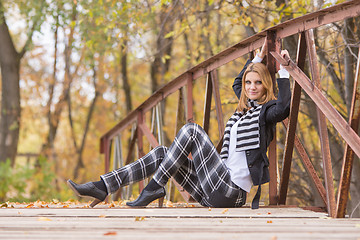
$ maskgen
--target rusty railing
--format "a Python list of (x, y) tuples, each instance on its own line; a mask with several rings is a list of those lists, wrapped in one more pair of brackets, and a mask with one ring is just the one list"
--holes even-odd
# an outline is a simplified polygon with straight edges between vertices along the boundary
[[(217, 69), (222, 66), (240, 57), (253, 51), (261, 46), (266, 37), (268, 44), (267, 64), (270, 72), (274, 77), (276, 70), (276, 65), (283, 64), (295, 81), (292, 94), (290, 117), (282, 122), (287, 130), (281, 179), (279, 189), (277, 182), (276, 140), (271, 144), (269, 150), (270, 167), (269, 204), (273, 205), (286, 204), (286, 199), (293, 151), (295, 147), (303, 163), (322, 199), (330, 217), (344, 217), (349, 193), (350, 180), (354, 153), (360, 158), (360, 138), (354, 130), (358, 129), (359, 123), (360, 103), (359, 99), (360, 89), (359, 76), (360, 54), (358, 58), (352, 105), (348, 123), (345, 121), (324, 95), (321, 91), (319, 70), (314, 41), (313, 30), (321, 26), (360, 15), (360, 1), (354, 0), (333, 6), (277, 25), (248, 38), (221, 52), (183, 73), (158, 90), (109, 131), (101, 137), (100, 152), (105, 154), (105, 171), (109, 172), (111, 146), (114, 139), (131, 125), (135, 126), (135, 133), (129, 145), (128, 155), (124, 164), (128, 164), (137, 141), (139, 157), (144, 156), (143, 145), (144, 134), (152, 147), (159, 145), (158, 141), (149, 128), (145, 123), (145, 113), (158, 107), (159, 103), (174, 92), (180, 91), (181, 98), (185, 95), (186, 103), (185, 110), (186, 120), (190, 122), (193, 118), (193, 81), (203, 76), (207, 76), (207, 83), (205, 99), (203, 126), (205, 130), (209, 130), (211, 98), (214, 96), (220, 137), (223, 133), (224, 125), (218, 83)], [(324, 187), (311, 161), (299, 139), (295, 133), (298, 117), (301, 89), (305, 91), (317, 106), (317, 111), (325, 181)], [(337, 199), (335, 199), (329, 143), (327, 132), (326, 119), (333, 125), (347, 144), (344, 155), (342, 171)], [(280, 56), (281, 40), (292, 35), (298, 35), (299, 39), (296, 63), (290, 59), (286, 59)], [(312, 78), (311, 81), (303, 71), (307, 54)], [(189, 195), (177, 186), (185, 200), (189, 201)], [(159, 124), (158, 131), (163, 131)], [(181, 91), (184, 86), (186, 91)]]

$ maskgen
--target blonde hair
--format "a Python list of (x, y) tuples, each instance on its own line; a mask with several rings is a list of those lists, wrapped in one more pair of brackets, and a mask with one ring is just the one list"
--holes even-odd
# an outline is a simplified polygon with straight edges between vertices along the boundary
[(242, 111), (246, 112), (250, 107), (248, 105), (248, 100), (249, 98), (245, 90), (245, 83), (246, 77), (249, 72), (255, 72), (259, 74), (261, 80), (265, 90), (265, 92), (261, 97), (261, 98), (256, 101), (261, 105), (266, 103), (271, 100), (275, 99), (273, 87), (273, 82), (270, 74), (267, 68), (264, 64), (260, 63), (251, 63), (247, 68), (243, 76), (242, 81), (242, 89), (239, 101), (237, 108), (237, 111)]

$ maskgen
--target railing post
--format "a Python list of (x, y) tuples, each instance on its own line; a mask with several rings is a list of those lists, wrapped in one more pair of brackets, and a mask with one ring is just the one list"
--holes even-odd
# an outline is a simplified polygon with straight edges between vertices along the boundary
[[(354, 151), (350, 148), (348, 144), (346, 144), (344, 157), (343, 161), (341, 177), (339, 185), (338, 198), (336, 214), (336, 218), (344, 218), (345, 216), (346, 208), (348, 199), (352, 169), (354, 157)], [(349, 124), (356, 132), (359, 127), (360, 107), (360, 83), (359, 79), (360, 69), (360, 50), (358, 56), (357, 63), (355, 80), (354, 85), (353, 95), (351, 108), (349, 116)]]
[(220, 138), (224, 133), (224, 123), (222, 110), (221, 103), (219, 88), (218, 79), (218, 75), (217, 70), (214, 70), (210, 72), (211, 79), (213, 88), (213, 92), (216, 109), (217, 115), (219, 134)]
[[(317, 112), (319, 129), (319, 133), (321, 144), (323, 164), (324, 165), (325, 185), (327, 193), (327, 203), (328, 212), (331, 217), (335, 217), (336, 206), (334, 188), (333, 183), (333, 179), (331, 157), (330, 153), (329, 140), (327, 130), (326, 119), (325, 115), (324, 115), (317, 106)], [(312, 79), (317, 88), (321, 89), (320, 79), (320, 75), (317, 63), (317, 59), (315, 45), (313, 31), (309, 30), (305, 32), (309, 56)]]
[[(144, 114), (142, 110), (140, 110), (138, 111), (137, 120), (137, 125), (138, 125), (137, 129), (137, 133), (138, 149), (138, 158), (140, 158), (144, 156), (145, 155), (143, 149), (143, 133), (141, 129), (140, 128), (141, 125), (144, 124)], [(142, 191), (144, 187), (144, 183), (143, 180), (139, 182), (139, 189), (140, 193)]]
[(105, 171), (106, 173), (109, 172), (110, 166), (110, 143), (111, 143), (109, 139), (108, 138), (104, 138), (103, 145), (104, 152), (105, 158)]
[(187, 77), (187, 96), (187, 112), (186, 110), (187, 116), (187, 122), (192, 121), (193, 121), (193, 75), (189, 73), (188, 73), (186, 77)]
[(212, 74), (208, 73), (206, 79), (206, 84), (205, 97), (204, 108), (203, 127), (205, 132), (208, 133), (210, 126), (210, 115), (212, 96), (213, 87), (211, 79), (211, 75)]
[[(277, 168), (278, 170), (276, 151), (276, 132), (275, 130), (274, 138), (269, 146), (269, 171), (270, 175), (269, 190), (269, 205), (278, 205), (278, 183)], [(272, 31), (268, 31), (267, 34), (268, 53), (267, 54), (267, 65), (271, 76), (274, 82), (275, 80), (276, 69), (279, 65), (275, 60), (270, 54), (270, 51), (280, 52), (281, 44), (280, 39), (276, 39), (276, 32)]]
[[(294, 147), (296, 127), (298, 118), (299, 104), (300, 106), (301, 88), (300, 86), (296, 81), (292, 92), (291, 107), (287, 128), (284, 154), (283, 161), (283, 166), (281, 179), (280, 183), (279, 198), (279, 204), (286, 204), (286, 200), (289, 180), (290, 174), (293, 151)], [(297, 58), (297, 64), (302, 71), (305, 65), (306, 47), (305, 34), (302, 32), (299, 36)]]

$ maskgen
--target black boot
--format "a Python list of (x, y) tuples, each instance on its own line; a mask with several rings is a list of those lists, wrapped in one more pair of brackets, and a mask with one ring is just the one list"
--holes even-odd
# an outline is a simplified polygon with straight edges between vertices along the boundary
[(147, 190), (145, 189), (142, 191), (137, 199), (131, 202), (129, 202), (125, 203), (129, 206), (134, 207), (144, 207), (151, 203), (153, 201), (157, 199), (159, 199), (159, 207), (162, 207), (163, 203), (164, 197), (166, 194), (165, 188), (163, 187), (161, 187), (157, 189), (152, 191), (151, 190)]
[(93, 207), (99, 203), (105, 200), (106, 196), (107, 196), (107, 192), (101, 189), (97, 188), (93, 182), (89, 182), (84, 184), (77, 184), (73, 182), (73, 181), (69, 179), (67, 182), (68, 186), (74, 191), (76, 195), (81, 196), (88, 196), (93, 197), (95, 198), (91, 204), (90, 203), (90, 207)]

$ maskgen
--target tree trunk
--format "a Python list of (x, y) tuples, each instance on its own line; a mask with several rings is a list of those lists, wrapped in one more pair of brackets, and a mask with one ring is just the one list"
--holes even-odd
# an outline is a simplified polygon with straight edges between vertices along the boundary
[(345, 44), (344, 58), (345, 78), (345, 100), (348, 114), (350, 110), (352, 100), (352, 96), (354, 84), (354, 66), (356, 62), (355, 59), (356, 55), (356, 51), (355, 48), (350, 46), (350, 44), (352, 44), (356, 43), (356, 40), (354, 34), (355, 30), (354, 21), (353, 17), (345, 20), (342, 34)]
[[(54, 111), (51, 111), (51, 106), (53, 103), (53, 90), (55, 86), (56, 82), (56, 61), (55, 59), (53, 70), (54, 70), (53, 77), (53, 83), (49, 87), (49, 92), (50, 96), (47, 104), (47, 113), (49, 129), (47, 134), (46, 141), (43, 145), (41, 151), (40, 155), (44, 155), (47, 159), (51, 159), (52, 156), (54, 143), (58, 127), (60, 120), (61, 114), (66, 103), (69, 93), (70, 86), (73, 78), (72, 76), (77, 73), (78, 67), (77, 67), (72, 75), (70, 71), (71, 59), (72, 47), (74, 31), (74, 27), (71, 27), (68, 39), (68, 41), (65, 45), (64, 55), (65, 59), (65, 79), (64, 81), (61, 95), (58, 101), (54, 107)], [(76, 4), (73, 5), (72, 20), (75, 21), (77, 14), (76, 8)], [(55, 46), (54, 44), (55, 52), (55, 57), (56, 55), (57, 43), (57, 39), (55, 39)], [(81, 64), (82, 55), (79, 62)]]
[[(49, 129), (47, 137), (46, 143), (43, 144), (41, 151), (41, 155), (45, 156), (47, 159), (56, 158), (53, 156), (54, 152), (54, 140), (56, 132), (57, 126), (56, 127), (54, 126), (53, 117), (51, 110), (51, 106), (53, 101), (54, 91), (57, 80), (56, 76), (57, 70), (57, 56), (58, 58), (57, 51), (58, 41), (59, 15), (57, 15), (56, 18), (56, 24), (54, 34), (54, 53), (53, 74), (52, 79), (49, 84), (48, 95), (49, 93), (49, 98), (46, 106), (47, 116), (47, 120)], [(58, 168), (57, 165), (57, 161), (55, 161), (55, 170), (56, 172)]]
[[(158, 89), (160, 84), (164, 84), (165, 82), (164, 77), (169, 70), (170, 67), (173, 42), (173, 37), (164, 38), (166, 35), (174, 30), (175, 23), (177, 20), (177, 10), (179, 6), (178, 1), (172, 1), (172, 3), (168, 6), (164, 4), (161, 10), (158, 23), (155, 23), (156, 26), (160, 26), (160, 29), (156, 30), (158, 33), (156, 37), (156, 52), (154, 55), (154, 60), (151, 65), (151, 84), (152, 92), (154, 92)], [(165, 114), (165, 101), (161, 103), (161, 115), (164, 120)], [(164, 133), (164, 144), (166, 145), (170, 144), (170, 140), (168, 136)]]
[(70, 98), (68, 99), (69, 113), (69, 117), (70, 125), (72, 130), (72, 134), (74, 145), (75, 148), (78, 155), (78, 158), (76, 166), (74, 170), (74, 179), (78, 179), (80, 169), (85, 167), (84, 166), (83, 157), (83, 152), (85, 147), (86, 139), (90, 126), (90, 124), (93, 114), (95, 108), (96, 102), (101, 93), (99, 91), (97, 85), (98, 87), (97, 80), (97, 72), (95, 66), (93, 66), (93, 83), (95, 91), (95, 95), (89, 108), (86, 121), (81, 143), (80, 148), (76, 143), (76, 137), (73, 125), (73, 121), (71, 115), (71, 105)]
[(125, 93), (126, 107), (126, 111), (128, 114), (132, 110), (132, 106), (131, 89), (128, 78), (128, 73), (127, 68), (128, 62), (127, 64), (128, 50), (128, 44), (127, 33), (128, 27), (126, 24), (126, 27), (124, 31), (125, 36), (123, 37), (123, 41), (121, 45), (120, 56), (121, 54), (121, 73), (123, 84), (123, 88)]
[(20, 74), (19, 76), (21, 55), (16, 51), (7, 26), (4, 14), (4, 11), (1, 0), (0, 3), (0, 61), (2, 85), (2, 89), (0, 129), (0, 162), (3, 162), (10, 158), (13, 166), (16, 156), (19, 136), (21, 112), (20, 101), (20, 89), (19, 84)]

